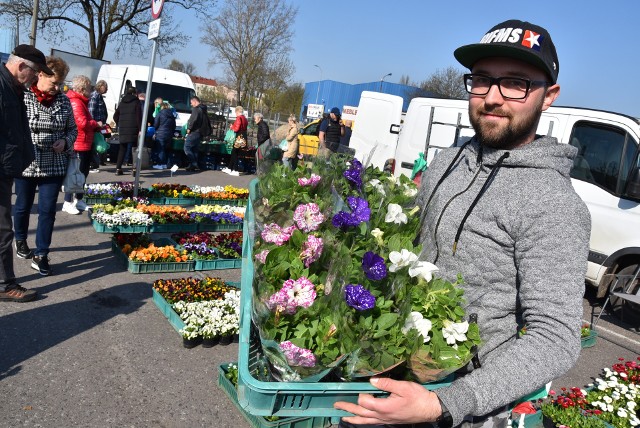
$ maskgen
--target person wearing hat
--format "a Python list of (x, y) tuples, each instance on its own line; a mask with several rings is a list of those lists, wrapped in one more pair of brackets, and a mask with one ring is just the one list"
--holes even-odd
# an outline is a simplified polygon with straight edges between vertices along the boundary
[(13, 51), (5, 64), (0, 64), (0, 154), (0, 223), (0, 301), (26, 302), (35, 299), (37, 295), (34, 290), (27, 290), (17, 283), (14, 271), (12, 242), (14, 238), (11, 201), (14, 178), (21, 177), (23, 172), (35, 158), (24, 98), (24, 91), (38, 82), (38, 73), (42, 72), (49, 76), (54, 74), (47, 66), (44, 54), (36, 48), (29, 45), (19, 45)]
[[(335, 407), (354, 414), (340, 422), (345, 428), (354, 424), (413, 424), (427, 426), (435, 421), (439, 427), (470, 427), (507, 426), (510, 405), (570, 370), (579, 356), (582, 300), (589, 248), (590, 216), (586, 206), (573, 190), (569, 174), (577, 150), (550, 137), (535, 134), (542, 111), (552, 105), (561, 90), (558, 84), (559, 61), (550, 34), (542, 27), (524, 21), (510, 20), (495, 26), (476, 43), (460, 47), (453, 53), (457, 60), (471, 71), (463, 77), (469, 96), (469, 116), (476, 135), (462, 146), (439, 151), (423, 177), (417, 203), (422, 208), (419, 240), (422, 245), (421, 261), (431, 262), (439, 268), (438, 276), (453, 282), (461, 274), (467, 315), (476, 317), (482, 342), (475, 359), (460, 371), (451, 384), (431, 392), (417, 383), (380, 378), (371, 380), (375, 387), (391, 393), (386, 399), (362, 393), (357, 404), (338, 402)], [(517, 334), (526, 325), (526, 335)]]
[(333, 152), (337, 152), (340, 145), (340, 140), (345, 134), (345, 129), (340, 116), (342, 116), (338, 107), (333, 107), (330, 111), (329, 117), (323, 120), (324, 121), (320, 124), (319, 133), (319, 142), (320, 148), (328, 149)]

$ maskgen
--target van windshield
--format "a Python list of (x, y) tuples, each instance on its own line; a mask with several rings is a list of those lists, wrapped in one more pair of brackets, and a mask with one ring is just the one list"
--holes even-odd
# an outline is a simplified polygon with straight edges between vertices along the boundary
[[(159, 97), (167, 101), (175, 108), (177, 112), (184, 113), (191, 113), (191, 108), (190, 101), (191, 97), (195, 95), (195, 91), (189, 88), (153, 82), (150, 98), (151, 102)], [(147, 81), (136, 81), (135, 85), (138, 93), (142, 92), (146, 92), (147, 86)]]

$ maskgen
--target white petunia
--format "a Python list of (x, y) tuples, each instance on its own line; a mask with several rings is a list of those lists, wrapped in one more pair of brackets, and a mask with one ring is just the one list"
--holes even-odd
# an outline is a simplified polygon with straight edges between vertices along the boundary
[(395, 272), (403, 267), (410, 266), (418, 259), (417, 255), (411, 252), (406, 249), (402, 249), (401, 252), (393, 251), (389, 254), (389, 259), (392, 263), (388, 270), (391, 272)]
[(371, 231), (371, 235), (375, 238), (377, 243), (382, 246), (384, 243), (383, 239), (384, 233), (383, 231), (378, 228), (376, 228)]
[(381, 180), (375, 179), (373, 179), (368, 182), (383, 196), (386, 196), (386, 191), (385, 193), (384, 187), (380, 181)]
[(452, 345), (458, 342), (463, 342), (467, 340), (466, 333), (468, 330), (469, 325), (467, 321), (460, 323), (455, 323), (449, 320), (445, 320), (443, 323), (443, 327), (442, 332), (443, 336), (446, 340), (447, 344)]
[(385, 222), (390, 223), (392, 222), (396, 224), (406, 224), (408, 220), (407, 215), (403, 211), (401, 206), (397, 204), (389, 204), (387, 209), (387, 213), (385, 217)]
[(417, 276), (423, 279), (428, 282), (432, 279), (433, 273), (439, 270), (439, 268), (433, 264), (425, 261), (415, 261), (409, 268), (409, 274), (412, 278)]
[(402, 329), (402, 333), (406, 334), (412, 329), (416, 329), (423, 337), (424, 344), (430, 341), (429, 333), (432, 327), (432, 322), (429, 320), (424, 318), (420, 312), (411, 312), (405, 321), (405, 323)]
[(415, 197), (418, 191), (415, 187), (405, 184), (403, 194), (408, 197)]

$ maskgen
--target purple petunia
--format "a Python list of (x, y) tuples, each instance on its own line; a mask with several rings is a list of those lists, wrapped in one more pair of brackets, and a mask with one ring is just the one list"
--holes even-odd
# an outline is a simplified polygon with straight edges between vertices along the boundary
[(345, 178), (346, 178), (355, 189), (361, 190), (362, 186), (362, 170), (363, 170), (361, 162), (354, 158), (351, 162), (350, 166), (343, 174)]
[(369, 221), (371, 212), (368, 203), (365, 199), (351, 196), (347, 198), (347, 203), (352, 212), (348, 213), (343, 211), (338, 212), (332, 219), (332, 224), (336, 227), (344, 229), (345, 228), (358, 226), (360, 223)]
[(365, 275), (368, 279), (377, 281), (382, 279), (387, 276), (387, 271), (385, 263), (383, 258), (378, 255), (370, 251), (365, 253), (362, 261), (362, 265)]
[(316, 358), (311, 350), (303, 348), (298, 347), (289, 341), (281, 342), (279, 346), (286, 358), (289, 365), (293, 366), (310, 367), (314, 367), (316, 364)]
[(348, 305), (353, 308), (357, 310), (362, 311), (370, 309), (375, 307), (375, 297), (367, 290), (363, 286), (359, 284), (356, 285), (350, 284), (345, 287), (345, 300)]

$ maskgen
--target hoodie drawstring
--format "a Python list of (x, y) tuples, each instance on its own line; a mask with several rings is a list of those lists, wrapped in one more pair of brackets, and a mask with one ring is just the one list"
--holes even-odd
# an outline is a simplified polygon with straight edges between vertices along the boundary
[(476, 197), (468, 209), (463, 218), (459, 226), (454, 240), (453, 247), (453, 255), (455, 255), (457, 249), (457, 245), (465, 223), (468, 218), (480, 199), (483, 195), (497, 173), (501, 166), (504, 160), (509, 157), (510, 153), (506, 152), (499, 158), (496, 164), (492, 169), (487, 179)]

